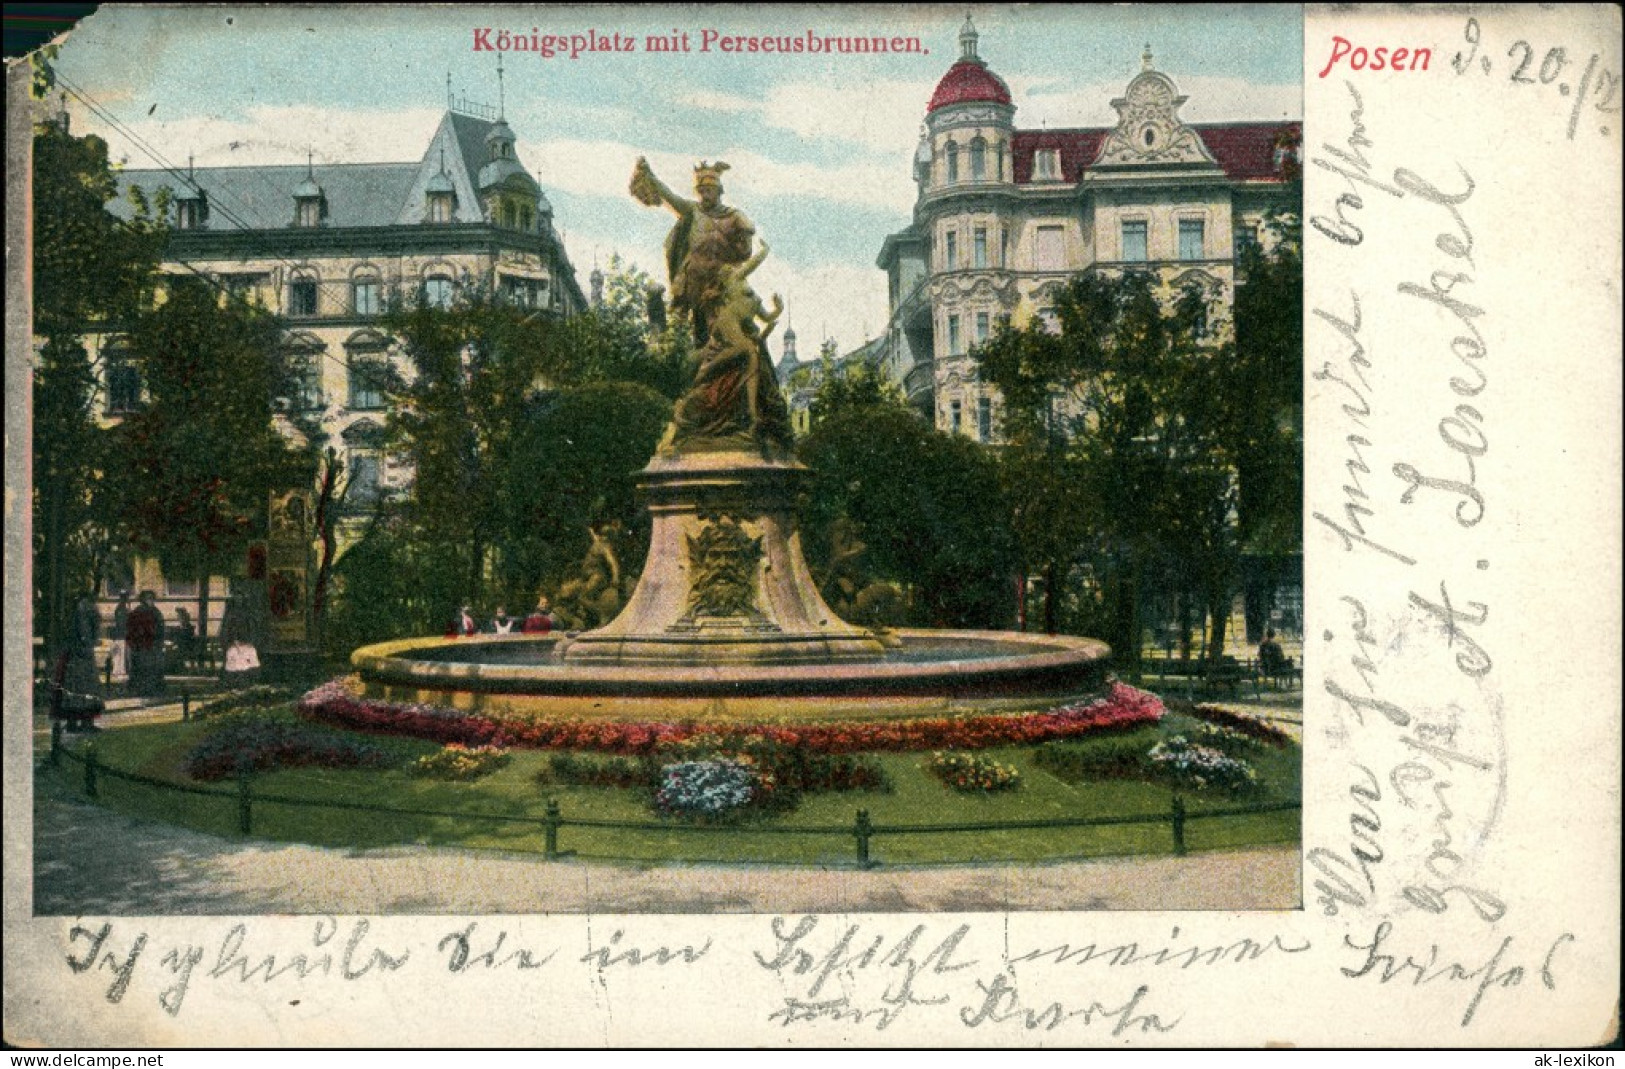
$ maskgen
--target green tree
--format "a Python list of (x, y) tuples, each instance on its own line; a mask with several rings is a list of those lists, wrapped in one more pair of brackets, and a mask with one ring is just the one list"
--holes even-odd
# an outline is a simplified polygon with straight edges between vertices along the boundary
[(1233, 526), (1234, 458), (1224, 437), (1226, 409), (1209, 391), (1223, 352), (1208, 332), (1209, 298), (1192, 289), (1165, 303), (1148, 274), (1111, 276), (1089, 273), (1073, 278), (1056, 302), (1059, 333), (1036, 326), (1002, 331), (975, 352), (983, 378), (1000, 388), (1005, 404), (1007, 486), (1017, 495), (1017, 527), (1029, 565), (1042, 567), (1047, 578), (1046, 625), (1056, 622), (1059, 586), (1077, 563), (1085, 564), (1100, 584), (1097, 597), (1107, 613), (1106, 636), (1131, 666), (1139, 657), (1142, 593), (1150, 583), (1196, 592), (1214, 616), (1213, 649), (1222, 649), (1226, 599), (1234, 581), (1237, 547)]
[(97, 584), (113, 533), (105, 497), (105, 437), (93, 409), (98, 377), (83, 341), (88, 332), (118, 330), (150, 303), (164, 231), (145, 211), (128, 223), (106, 209), (118, 189), (104, 142), (95, 137), (73, 137), (64, 118), (35, 125), (33, 140), (33, 327), (37, 342), (33, 373), (32, 465), (34, 497), (35, 620), (52, 649), (63, 633), (72, 592), (90, 592)]
[[(616, 519), (630, 533), (640, 524), (633, 500), (633, 475), (651, 456), (671, 410), (666, 396), (636, 376), (643, 344), (627, 321), (599, 314), (565, 318), (518, 309), (476, 294), (450, 309), (415, 306), (394, 311), (386, 322), (408, 366), (394, 382), (387, 441), (414, 470), (413, 484), (370, 550), (374, 557), (411, 559), (419, 594), (393, 611), (401, 626), (434, 625), (460, 603), (520, 605), (582, 558), (589, 526)], [(351, 580), (360, 561), (341, 571), (352, 617), (359, 592)]]
[(901, 388), (874, 367), (860, 360), (838, 365), (827, 355), (821, 361), (821, 373), (809, 408), (813, 425), (846, 411), (866, 407), (906, 409), (907, 403)]
[(119, 524), (134, 549), (156, 555), (167, 575), (195, 577), (199, 583), (198, 622), (202, 639), (208, 618), (209, 576), (232, 570), (243, 557), (249, 541), (263, 534), (270, 493), (309, 484), (313, 475), (309, 441), (281, 410), (295, 393), (297, 370), (283, 344), (280, 322), (260, 309), (226, 298), (204, 280), (183, 276), (171, 279), (165, 300), (133, 319), (126, 333), (129, 356), (145, 387), (145, 405), (111, 431), (110, 478)]
[(829, 416), (800, 444), (800, 456), (814, 472), (802, 525), (808, 560), (816, 575), (829, 566), (836, 529), (845, 527), (866, 546), (861, 563), (869, 577), (893, 581), (912, 592), (917, 621), (935, 626), (986, 628), (1007, 625), (1011, 614), (1017, 558), (994, 455), (970, 440), (936, 431), (908, 409), (884, 404), (850, 407)]

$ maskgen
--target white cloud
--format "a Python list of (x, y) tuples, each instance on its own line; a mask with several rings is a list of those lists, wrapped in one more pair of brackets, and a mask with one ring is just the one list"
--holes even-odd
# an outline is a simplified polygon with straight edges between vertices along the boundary
[(761, 111), (761, 100), (733, 95), (708, 89), (694, 89), (677, 96), (672, 102), (678, 105), (727, 113), (746, 113)]
[[(1194, 123), (1299, 119), (1302, 115), (1302, 91), (1299, 85), (1261, 85), (1236, 78), (1199, 76), (1177, 77), (1178, 91), (1188, 99), (1179, 112), (1182, 119)], [(1018, 127), (1026, 129), (1116, 126), (1119, 117), (1109, 102), (1122, 96), (1127, 82), (1104, 82), (1081, 86), (1067, 84), (1050, 77), (1017, 77), (1010, 80)]]
[(933, 83), (928, 81), (875, 80), (871, 81), (797, 82), (772, 85), (764, 98), (751, 98), (707, 90), (694, 90), (676, 98), (676, 103), (705, 110), (757, 116), (764, 124), (808, 140), (826, 140), (856, 144), (893, 156), (909, 150), (916, 142)]
[[(171, 120), (156, 117), (122, 122), (124, 126), (173, 165), (184, 166), (189, 152), (200, 166), (289, 164), (302, 161), (308, 148), (317, 163), (397, 162), (418, 160), (422, 156), (442, 113), (437, 109), (422, 108), (385, 111), (301, 106), (254, 106), (244, 119), (230, 120), (198, 115)], [(127, 158), (130, 167), (151, 167), (159, 165), (141, 145), (93, 117), (86, 116), (86, 127), (105, 136), (114, 159)]]
[[(848, 203), (904, 214), (912, 210), (916, 192), (906, 170), (896, 165), (858, 160), (818, 165), (788, 164), (737, 146), (711, 155), (725, 160), (733, 167), (724, 180), (731, 194), (751, 200), (773, 197), (790, 197)], [(552, 140), (519, 146), (520, 157), (536, 166), (544, 187), (593, 196), (626, 197), (629, 178), (638, 155), (646, 155), (652, 168), (677, 192), (686, 194), (694, 158), (668, 153), (643, 152), (629, 144), (612, 141)]]

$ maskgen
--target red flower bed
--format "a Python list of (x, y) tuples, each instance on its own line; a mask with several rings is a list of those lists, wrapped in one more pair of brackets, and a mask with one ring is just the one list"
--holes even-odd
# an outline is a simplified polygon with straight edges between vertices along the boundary
[[(1080, 736), (1098, 730), (1159, 721), (1165, 710), (1156, 695), (1114, 682), (1103, 697), (1060, 706), (1042, 713), (978, 715), (907, 720), (840, 722), (836, 723), (728, 725), (728, 731), (754, 734), (775, 742), (828, 753), (970, 749), (1027, 744)], [(650, 754), (660, 743), (673, 742), (716, 729), (712, 724), (653, 722), (498, 720), (423, 703), (393, 703), (359, 696), (348, 681), (337, 678), (303, 696), (298, 707), (303, 717), (357, 730), (471, 745), (595, 751), (626, 755)]]

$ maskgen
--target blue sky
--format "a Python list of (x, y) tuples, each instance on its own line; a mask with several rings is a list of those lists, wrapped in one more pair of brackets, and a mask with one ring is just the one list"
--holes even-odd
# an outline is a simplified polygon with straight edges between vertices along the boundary
[[(750, 215), (774, 254), (757, 274), (760, 289), (783, 294), (806, 356), (828, 335), (846, 351), (884, 328), (885, 278), (873, 263), (885, 235), (908, 224), (915, 193), (908, 166), (933, 86), (956, 57), (966, 7), (873, 7), (315, 7), (105, 8), (76, 29), (58, 59), (62, 76), (176, 164), (194, 154), (199, 165), (300, 162), (308, 148), (319, 162), (416, 160), (445, 109), (447, 72), (457, 96), (497, 103), (496, 53), (474, 51), (476, 28), (565, 36), (595, 31), (636, 39), (637, 51), (546, 57), (513, 50), (503, 55), (505, 102), (522, 160), (547, 191), (580, 279), (616, 252), (658, 276), (669, 214), (637, 205), (625, 192), (632, 163), (640, 153), (677, 189), (698, 159), (729, 161), (728, 199)], [(1115, 120), (1110, 101), (1139, 69), (1145, 46), (1189, 98), (1183, 115), (1194, 121), (1301, 118), (1301, 10), (1294, 5), (1198, 7), (971, 7), (984, 60), (1012, 86), (1018, 127), (1104, 126)], [(896, 55), (756, 56), (698, 50), (705, 29), (727, 34), (914, 35), (928, 52)], [(146, 152), (80, 109), (74, 129), (100, 133), (131, 167), (156, 166)], [(644, 52), (647, 35), (687, 31), (694, 51), (682, 55)]]

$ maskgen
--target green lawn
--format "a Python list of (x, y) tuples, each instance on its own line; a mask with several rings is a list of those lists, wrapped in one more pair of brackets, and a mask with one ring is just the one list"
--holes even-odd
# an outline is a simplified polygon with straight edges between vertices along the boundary
[[(1019, 788), (989, 796), (960, 794), (947, 788), (925, 770), (925, 753), (875, 753), (893, 783), (893, 791), (807, 794), (793, 812), (719, 829), (660, 819), (633, 790), (538, 784), (550, 754), (517, 749), (509, 766), (471, 783), (416, 778), (401, 768), (359, 770), (293, 769), (255, 775), (253, 794), (453, 813), (463, 816), (414, 815), (288, 805), (256, 797), (252, 806), (252, 838), (346, 847), (373, 847), (412, 843), (542, 853), (545, 845), (542, 820), (547, 800), (556, 799), (565, 820), (598, 820), (660, 825), (646, 829), (561, 828), (559, 849), (581, 856), (643, 862), (694, 861), (851, 865), (855, 859), (854, 820), (860, 807), (881, 830), (871, 841), (872, 860), (896, 864), (1046, 860), (1128, 854), (1170, 854), (1174, 847), (1169, 821), (1113, 826), (913, 834), (885, 833), (892, 826), (1168, 815), (1173, 793), (1167, 786), (1128, 780), (1066, 783), (1035, 763), (1031, 746), (983, 751), (1021, 771)], [(135, 727), (105, 732), (95, 740), (99, 763), (171, 783), (210, 787), (231, 796), (218, 798), (184, 794), (103, 775), (99, 778), (98, 803), (138, 816), (228, 837), (239, 836), (235, 780), (196, 785), (182, 771), (186, 755), (220, 721)], [(1226, 795), (1183, 791), (1190, 816), (1185, 838), (1191, 851), (1299, 840), (1298, 810), (1201, 820), (1201, 812), (1243, 804)], [(1294, 802), (1300, 797), (1299, 749), (1264, 749), (1252, 759), (1267, 788), (1253, 803)], [(79, 795), (84, 777), (79, 762), (68, 760), (49, 779), (51, 789)], [(400, 754), (402, 764), (437, 747), (423, 741), (372, 738)]]

